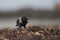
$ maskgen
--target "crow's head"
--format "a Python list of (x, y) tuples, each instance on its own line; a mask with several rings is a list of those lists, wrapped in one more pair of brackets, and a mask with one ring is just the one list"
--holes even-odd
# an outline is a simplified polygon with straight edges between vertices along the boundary
[(23, 24), (26, 25), (28, 22), (28, 18), (25, 16), (24, 15), (21, 19)]
[(24, 19), (28, 20), (28, 17), (24, 16), (22, 16), (22, 19)]

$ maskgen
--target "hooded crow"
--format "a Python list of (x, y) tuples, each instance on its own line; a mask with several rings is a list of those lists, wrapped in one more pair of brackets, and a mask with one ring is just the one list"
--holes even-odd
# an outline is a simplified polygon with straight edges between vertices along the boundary
[(27, 17), (23, 16), (24, 17), (19, 17), (16, 22), (17, 24), (15, 25), (19, 27), (24, 26), (22, 27), (27, 28), (25, 27), (28, 22), (28, 21)]

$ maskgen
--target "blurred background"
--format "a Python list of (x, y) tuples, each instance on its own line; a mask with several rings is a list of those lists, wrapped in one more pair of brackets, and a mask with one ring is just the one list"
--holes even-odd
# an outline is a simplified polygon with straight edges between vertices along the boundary
[(15, 27), (17, 18), (21, 16), (25, 16), (29, 18), (29, 23), (31, 24), (38, 25), (42, 25), (40, 24), (45, 25), (60, 25), (60, 0), (0, 0), (0, 28), (7, 27), (13, 27), (14, 28)]

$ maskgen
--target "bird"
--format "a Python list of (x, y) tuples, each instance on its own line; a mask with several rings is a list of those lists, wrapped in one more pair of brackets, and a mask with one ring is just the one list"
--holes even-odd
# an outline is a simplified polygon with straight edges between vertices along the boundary
[(16, 22), (16, 26), (17, 26), (21, 28), (23, 26), (25, 29), (26, 27), (27, 22), (28, 24), (28, 18), (25, 16), (21, 16), (23, 17), (19, 17)]

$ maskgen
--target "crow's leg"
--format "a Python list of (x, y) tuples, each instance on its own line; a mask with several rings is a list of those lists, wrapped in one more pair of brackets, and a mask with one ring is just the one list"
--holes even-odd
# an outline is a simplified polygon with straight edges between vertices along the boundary
[(20, 28), (21, 28), (20, 24), (19, 27)]
[(20, 25), (18, 26), (20, 31), (21, 31), (21, 26)]

